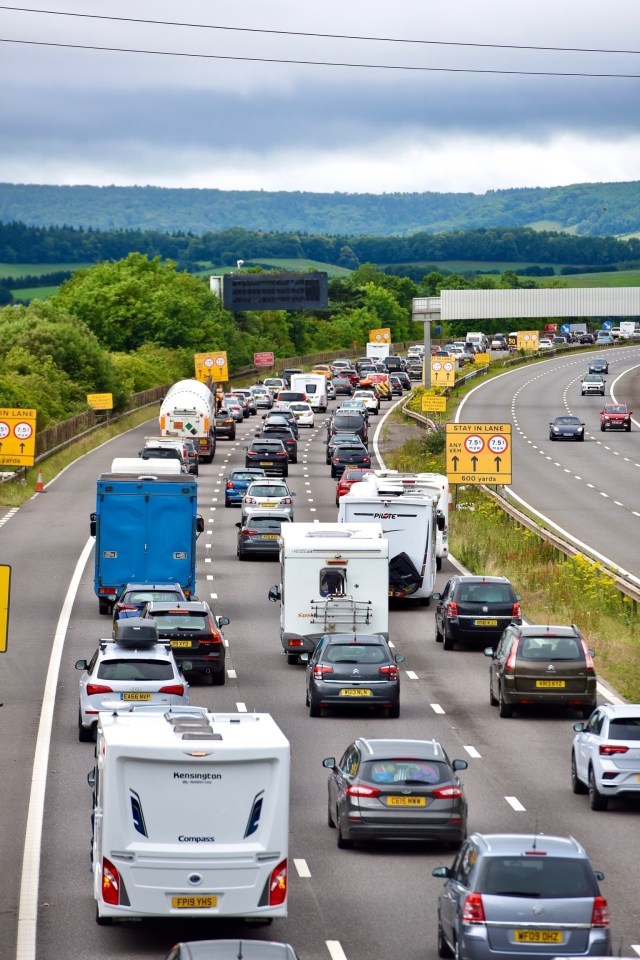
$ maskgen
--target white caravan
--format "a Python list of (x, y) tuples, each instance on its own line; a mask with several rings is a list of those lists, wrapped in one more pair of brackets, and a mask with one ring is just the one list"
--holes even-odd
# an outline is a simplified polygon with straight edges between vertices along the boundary
[(409, 494), (414, 490), (423, 489), (428, 491), (435, 490), (438, 494), (437, 512), (438, 518), (436, 537), (436, 562), (437, 570), (441, 569), (443, 559), (448, 557), (448, 536), (450, 489), (448, 478), (444, 475), (430, 472), (408, 473), (399, 472), (394, 470), (376, 470), (375, 475), (382, 481), (388, 480), (401, 482), (404, 492)]
[(327, 381), (325, 375), (309, 373), (307, 374), (292, 374), (290, 386), (290, 390), (294, 391), (305, 392), (307, 401), (314, 411), (322, 412), (326, 412), (328, 404), (327, 391)]
[(287, 870), (289, 819), (290, 743), (269, 714), (212, 713), (201, 707), (131, 706), (114, 701), (112, 708), (99, 714), (96, 752), (97, 764), (88, 779), (93, 791), (92, 873), (97, 923), (157, 917), (215, 919), (230, 917), (270, 919), (287, 915)]
[(384, 361), (385, 358), (394, 354), (394, 349), (393, 344), (384, 342), (380, 343), (376, 342), (368, 342), (366, 345), (366, 354), (367, 358), (377, 361)]
[(398, 480), (380, 481), (374, 476), (353, 485), (345, 496), (339, 500), (338, 522), (381, 524), (384, 535), (389, 542), (388, 597), (419, 601), (428, 606), (435, 585), (436, 567), (437, 491), (419, 490), (410, 495), (404, 492), (402, 484)]
[(299, 523), (282, 524), (281, 535), (280, 564), (281, 583), (269, 589), (269, 600), (281, 603), (280, 629), (282, 646), (290, 664), (298, 663), (301, 653), (312, 653), (320, 637), (328, 633), (360, 633), (389, 635), (387, 594), (388, 586), (388, 541), (383, 537), (381, 524)]

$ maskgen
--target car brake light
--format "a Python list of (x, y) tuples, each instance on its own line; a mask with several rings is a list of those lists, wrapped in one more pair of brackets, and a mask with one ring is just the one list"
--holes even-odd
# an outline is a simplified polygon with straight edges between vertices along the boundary
[(456, 602), (452, 601), (446, 606), (446, 616), (450, 618), (457, 617), (458, 615), (458, 606)]
[(92, 696), (97, 694), (110, 693), (114, 692), (110, 686), (101, 684), (89, 683), (86, 688), (86, 692), (88, 696)]
[(485, 923), (485, 915), (481, 893), (474, 892), (467, 895), (463, 907), (461, 919), (463, 923)]
[(102, 862), (102, 898), (105, 903), (115, 906), (119, 905), (120, 880), (119, 873), (112, 863), (105, 857)]
[(390, 665), (384, 665), (380, 667), (379, 672), (382, 676), (386, 677), (387, 679), (394, 680), (398, 678), (398, 670), (396, 664)]
[(355, 784), (348, 787), (345, 791), (347, 795), (352, 797), (375, 798), (379, 796), (381, 791), (376, 788), (368, 786), (364, 784)]
[(280, 499), (280, 501), (281, 505), (292, 504), (292, 498), (289, 497), (285, 497)]
[(258, 530), (245, 528), (241, 530), (241, 536), (246, 537), (248, 537), (253, 536), (258, 534)]
[(628, 752), (629, 747), (624, 745), (604, 744), (599, 745), (599, 754), (602, 756), (611, 756)]
[(116, 605), (116, 610), (121, 611), (131, 611), (139, 608), (135, 605), (129, 604), (124, 602), (118, 602)]
[(504, 671), (513, 671), (515, 668), (515, 663), (517, 651), (519, 646), (520, 639), (518, 636), (514, 641), (512, 648), (505, 664)]
[(592, 926), (605, 927), (609, 926), (610, 921), (607, 902), (605, 898), (601, 896), (595, 896), (594, 901), (591, 922)]
[(329, 665), (323, 664), (316, 664), (313, 669), (313, 675), (314, 679), (321, 680), (323, 679), (324, 675), (334, 673), (333, 667)]
[(592, 674), (595, 672), (593, 659), (591, 654), (583, 638), (581, 638), (581, 643), (585, 658), (586, 667), (587, 673)]
[(244, 496), (244, 503), (249, 504), (256, 504), (257, 502), (256, 498), (248, 496)]
[(512, 611), (511, 616), (515, 619), (521, 619), (521, 607), (518, 602), (514, 602), (512, 606)]
[(159, 693), (178, 696), (183, 696), (185, 691), (183, 684), (174, 684), (165, 686), (159, 689)]
[(271, 873), (269, 888), (269, 906), (275, 906), (281, 905), (286, 901), (287, 895), (287, 860), (283, 860)]
[(226, 486), (227, 489), (234, 489), (234, 485), (233, 481), (227, 481)]
[(433, 792), (433, 796), (438, 799), (453, 799), (462, 797), (462, 790), (456, 786), (448, 786), (446, 787), (436, 788)]

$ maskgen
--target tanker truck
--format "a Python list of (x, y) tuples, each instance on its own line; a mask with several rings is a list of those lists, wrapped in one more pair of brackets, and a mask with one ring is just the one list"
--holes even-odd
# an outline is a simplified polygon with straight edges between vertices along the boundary
[(212, 463), (216, 447), (215, 424), (215, 399), (214, 394), (207, 385), (195, 379), (187, 379), (175, 383), (168, 391), (161, 405), (159, 417), (160, 432), (162, 436), (191, 437), (195, 442), (200, 462)]

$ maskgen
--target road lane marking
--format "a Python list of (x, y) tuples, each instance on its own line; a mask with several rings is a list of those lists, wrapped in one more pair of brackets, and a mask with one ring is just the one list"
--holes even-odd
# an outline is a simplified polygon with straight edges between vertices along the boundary
[(331, 960), (347, 960), (346, 955), (343, 950), (339, 941), (334, 941), (328, 940), (325, 941)]
[(295, 859), (294, 857), (293, 862), (296, 869), (300, 878), (307, 878), (311, 877), (311, 873), (307, 864), (304, 859)]
[(472, 758), (480, 759), (481, 755), (478, 750), (474, 746), (466, 745), (463, 747)]
[(446, 712), (440, 704), (434, 703), (436, 704), (430, 704), (431, 707), (433, 711), (437, 714), (443, 714)]
[(515, 796), (506, 796), (505, 799), (510, 806), (517, 812), (525, 812), (526, 809)]
[(418, 680), (419, 678), (417, 674), (413, 671), (411, 670), (407, 670), (406, 673), (407, 678), (411, 680)]
[(237, 712), (241, 713), (245, 713), (247, 712), (247, 708), (245, 703), (243, 702), (237, 702), (236, 705)]

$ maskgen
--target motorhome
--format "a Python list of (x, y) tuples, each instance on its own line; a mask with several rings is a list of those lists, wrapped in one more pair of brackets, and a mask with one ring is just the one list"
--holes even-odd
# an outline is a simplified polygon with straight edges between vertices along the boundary
[(265, 920), (287, 916), (290, 750), (288, 740), (269, 714), (212, 713), (203, 707), (140, 706), (114, 701), (112, 708), (100, 711), (97, 726), (96, 765), (87, 778), (93, 789), (92, 877), (98, 924), (159, 917), (210, 920), (225, 918), (257, 918)]
[(418, 489), (434, 490), (438, 491), (436, 542), (436, 564), (438, 571), (442, 566), (442, 561), (449, 556), (448, 535), (450, 495), (450, 488), (448, 479), (445, 475), (431, 472), (422, 472), (414, 473), (391, 470), (375, 470), (375, 475), (381, 480), (395, 480), (401, 482), (405, 493), (409, 493)]
[(438, 491), (421, 488), (408, 494), (399, 480), (382, 480), (373, 474), (352, 486), (346, 495), (339, 500), (338, 522), (382, 524), (383, 534), (389, 542), (388, 598), (406, 599), (428, 605), (435, 586), (436, 568), (436, 540)]
[(281, 527), (280, 568), (280, 585), (271, 587), (268, 595), (270, 600), (281, 604), (280, 627), (281, 643), (289, 664), (299, 663), (300, 654), (313, 652), (320, 637), (328, 633), (378, 633), (388, 638), (388, 542), (383, 536), (381, 524), (361, 523), (301, 523), (295, 522)]
[(310, 373), (306, 374), (292, 374), (289, 388), (293, 391), (298, 391), (305, 394), (307, 402), (309, 402), (314, 411), (322, 412), (326, 412), (328, 404), (327, 391), (327, 378), (323, 375), (319, 373)]

